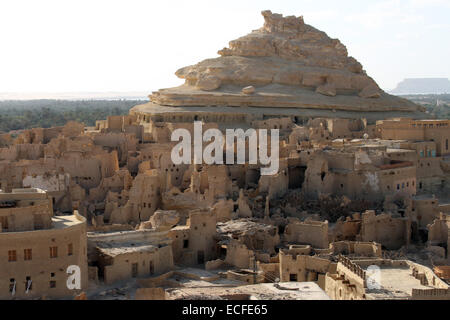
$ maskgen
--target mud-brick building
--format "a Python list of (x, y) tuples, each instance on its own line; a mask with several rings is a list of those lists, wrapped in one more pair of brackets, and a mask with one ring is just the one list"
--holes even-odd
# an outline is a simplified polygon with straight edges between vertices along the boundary
[(88, 233), (88, 250), (89, 266), (91, 274), (96, 274), (92, 277), (101, 281), (105, 284), (111, 284), (115, 282), (157, 275), (170, 271), (174, 268), (171, 241), (167, 235), (169, 231), (160, 231), (154, 228), (152, 229), (98, 233)]
[[(31, 189), (13, 189), (11, 193), (0, 193), (0, 299), (31, 299), (45, 297), (54, 299), (61, 298), (70, 298), (86, 289), (88, 284), (87, 263), (87, 257), (86, 220), (75, 211), (73, 215), (61, 216), (53, 216), (52, 199), (44, 190), (29, 188)], [(71, 289), (66, 285), (70, 275), (67, 272), (69, 266), (78, 266), (80, 273), (80, 289)]]
[(437, 120), (413, 120), (408, 118), (400, 119), (383, 120), (377, 121), (377, 128), (379, 136), (383, 139), (397, 139), (417, 141), (434, 141), (436, 144), (436, 156), (445, 156), (450, 154), (450, 148), (449, 144), (450, 136), (450, 120), (445, 119)]

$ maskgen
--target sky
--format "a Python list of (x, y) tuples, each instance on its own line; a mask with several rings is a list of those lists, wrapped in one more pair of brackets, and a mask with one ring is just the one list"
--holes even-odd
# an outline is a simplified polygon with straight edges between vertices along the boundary
[(72, 92), (141, 91), (150, 93), (159, 89), (178, 85), (184, 82), (173, 74), (176, 70), (208, 58), (218, 57), (217, 51), (228, 46), (228, 42), (261, 27), (263, 23), (262, 9), (285, 15), (303, 15), (305, 22), (327, 33), (330, 37), (339, 39), (347, 47), (349, 54), (361, 62), (365, 70), (384, 90), (393, 89), (403, 78), (426, 77), (450, 77), (450, 0), (320, 0), (251, 0), (160, 0), (128, 0), (124, 1), (106, 0), (38, 0), (0, 0), (0, 92)]

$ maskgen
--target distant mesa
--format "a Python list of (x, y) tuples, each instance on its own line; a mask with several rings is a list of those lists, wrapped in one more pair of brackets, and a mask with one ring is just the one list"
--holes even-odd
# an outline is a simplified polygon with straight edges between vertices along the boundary
[(404, 114), (415, 113), (414, 117), (423, 117), (423, 108), (410, 101), (390, 95), (383, 91), (372, 78), (367, 75), (362, 66), (355, 58), (349, 56), (346, 47), (337, 39), (332, 39), (325, 33), (305, 23), (302, 17), (286, 16), (268, 11), (263, 11), (264, 23), (263, 27), (247, 35), (230, 42), (228, 47), (218, 51), (219, 57), (205, 60), (193, 65), (179, 69), (175, 74), (186, 81), (183, 85), (154, 92), (150, 95), (151, 105), (167, 106), (176, 107), (241, 107), (276, 108), (280, 114), (282, 109), (296, 109), (345, 111), (355, 113), (376, 111), (381, 112), (388, 117), (390, 111)]
[(395, 89), (389, 92), (397, 95), (420, 94), (441, 94), (450, 93), (450, 80), (446, 78), (408, 78), (400, 82)]

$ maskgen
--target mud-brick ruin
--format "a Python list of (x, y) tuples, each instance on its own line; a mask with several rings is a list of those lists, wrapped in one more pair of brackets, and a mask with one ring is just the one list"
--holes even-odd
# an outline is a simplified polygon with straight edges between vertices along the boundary
[[(111, 116), (90, 128), (72, 121), (62, 127), (27, 129), (17, 136), (6, 134), (0, 136), (0, 299), (207, 299), (450, 299), (450, 256), (447, 251), (450, 240), (450, 119), (431, 119), (421, 106), (383, 92), (355, 58), (349, 57), (343, 43), (304, 23), (303, 17), (287, 17), (264, 10), (264, 26), (230, 43), (218, 56), (178, 70), (175, 74), (186, 81), (182, 86), (152, 92), (149, 103), (133, 107), (127, 116)], [(274, 175), (260, 175), (261, 164), (174, 164), (171, 157), (173, 132), (181, 127), (194, 135), (194, 121), (201, 122), (203, 129), (279, 129), (279, 170)], [(68, 265), (79, 265), (82, 276), (80, 288), (72, 291), (65, 288)]]

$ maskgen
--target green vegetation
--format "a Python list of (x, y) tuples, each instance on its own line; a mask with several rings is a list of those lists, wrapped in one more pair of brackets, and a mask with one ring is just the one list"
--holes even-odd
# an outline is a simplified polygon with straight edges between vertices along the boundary
[[(61, 126), (70, 120), (81, 122), (88, 126), (94, 126), (96, 120), (106, 119), (109, 115), (123, 115), (128, 114), (130, 107), (147, 102), (144, 100), (38, 100), (10, 100), (8, 101), (0, 101), (0, 132), (8, 132), (14, 130), (19, 130), (40, 127), (46, 128), (54, 126)], [(426, 108), (428, 112), (440, 119), (450, 119), (450, 94), (443, 94), (441, 95), (409, 95), (403, 97), (422, 105)]]
[(401, 96), (425, 107), (428, 112), (434, 116), (439, 119), (450, 119), (450, 94), (429, 94), (425, 95), (407, 95)]
[(82, 100), (78, 101), (66, 100), (12, 100), (8, 101), (0, 101), (0, 132), (8, 132), (13, 130), (17, 130), (41, 127), (46, 128), (56, 126), (61, 126), (70, 120), (81, 122), (88, 126), (94, 126), (96, 120), (106, 119), (109, 115), (124, 115), (128, 114), (130, 108), (138, 104), (146, 103), (142, 100)]

